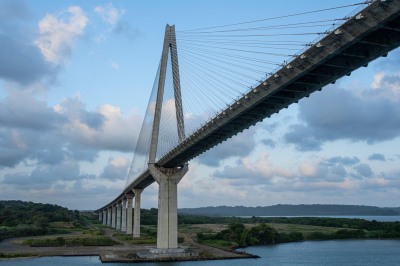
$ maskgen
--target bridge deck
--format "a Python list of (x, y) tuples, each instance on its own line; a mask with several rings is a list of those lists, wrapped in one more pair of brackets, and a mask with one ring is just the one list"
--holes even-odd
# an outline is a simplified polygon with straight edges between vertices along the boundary
[[(335, 30), (323, 38), (315, 45), (311, 47), (292, 61), (283, 67), (261, 84), (252, 90), (186, 139), (157, 162), (157, 165), (165, 167), (175, 167), (180, 166), (213, 147), (271, 115), (292, 104), (344, 76), (378, 58), (385, 55), (392, 50), (400, 46), (400, 0), (391, 1), (376, 1)], [(132, 188), (145, 188), (154, 181), (147, 170), (135, 180), (113, 201), (109, 205), (120, 200), (127, 193), (131, 193)]]

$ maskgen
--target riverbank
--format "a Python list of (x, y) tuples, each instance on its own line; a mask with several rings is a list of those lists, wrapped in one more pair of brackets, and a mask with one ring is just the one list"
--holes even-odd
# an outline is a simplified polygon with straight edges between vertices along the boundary
[[(253, 246), (293, 242), (301, 242), (311, 240), (356, 239), (399, 238), (400, 222), (393, 223), (370, 221), (355, 219), (340, 219), (305, 217), (296, 218), (270, 218), (270, 224), (256, 222), (264, 222), (264, 218), (252, 218), (245, 221), (254, 223), (241, 224), (236, 222), (208, 224), (179, 224), (179, 245), (182, 249), (180, 254), (173, 254), (176, 256), (153, 256), (151, 250), (155, 250), (156, 236), (156, 225), (142, 225), (142, 238), (138, 239), (127, 235), (118, 230), (105, 227), (92, 218), (88, 223), (84, 229), (75, 229), (74, 233), (59, 235), (12, 238), (0, 242), (0, 258), (62, 256), (98, 256), (102, 262), (137, 262), (215, 260), (250, 258), (257, 257), (250, 254), (237, 252), (235, 248), (241, 246)], [(198, 218), (199, 221), (206, 218)], [(234, 221), (238, 218), (230, 218)]]
[[(306, 241), (293, 243), (289, 243), (282, 245), (273, 245), (248, 247), (245, 250), (249, 253), (258, 255), (260, 258), (256, 260), (252, 259), (210, 260), (206, 262), (192, 261), (182, 261), (176, 264), (175, 262), (162, 264), (163, 265), (196, 266), (196, 265), (219, 266), (245, 266), (249, 265), (292, 266), (292, 265), (303, 266), (335, 265), (346, 266), (358, 265), (369, 266), (381, 265), (390, 266), (398, 266), (400, 259), (400, 240), (331, 240), (327, 241)], [(100, 260), (98, 256), (87, 256), (61, 257), (50, 257), (14, 259), (0, 261), (0, 265), (5, 266), (46, 266), (63, 265), (86, 266), (97, 266), (104, 265)], [(115, 266), (122, 266), (127, 265), (126, 263), (114, 263)], [(148, 263), (142, 265), (158, 265), (158, 263)]]
[[(227, 250), (200, 244), (195, 242), (190, 235), (185, 233), (181, 234), (184, 240), (182, 244), (183, 248), (192, 250), (198, 256), (188, 257), (146, 258), (139, 257), (138, 254), (148, 253), (150, 249), (155, 249), (155, 245), (134, 245), (112, 236), (119, 231), (112, 229), (105, 229), (105, 234), (115, 241), (119, 243), (118, 245), (108, 246), (80, 246), (40, 247), (35, 247), (22, 244), (26, 239), (39, 239), (44, 237), (26, 237), (7, 239), (0, 243), (0, 258), (1, 260), (19, 257), (34, 257), (57, 256), (99, 256), (100, 260), (105, 263), (116, 262), (142, 262), (165, 261), (183, 261), (206, 260), (219, 260), (232, 259), (255, 258), (256, 256), (246, 253)], [(57, 235), (45, 237), (59, 237)]]

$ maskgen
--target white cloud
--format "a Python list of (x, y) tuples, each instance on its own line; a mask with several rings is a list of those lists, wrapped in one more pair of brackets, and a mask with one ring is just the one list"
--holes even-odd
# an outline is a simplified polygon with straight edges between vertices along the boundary
[(371, 87), (372, 89), (376, 89), (380, 88), (382, 79), (384, 76), (384, 72), (379, 72), (374, 75), (373, 84), (372, 82)]
[(376, 92), (380, 94), (393, 101), (397, 101), (400, 100), (400, 72), (391, 74), (389, 74), (382, 72), (378, 72), (380, 73), (375, 74), (371, 88)]
[(36, 41), (36, 44), (42, 53), (46, 60), (55, 64), (59, 64), (63, 63), (65, 59), (71, 52), (77, 38), (82, 35), (88, 22), (88, 18), (79, 6), (71, 6), (65, 11), (57, 15), (51, 14), (47, 14), (39, 23), (39, 36)]
[(109, 3), (102, 6), (99, 6), (95, 7), (94, 11), (100, 16), (102, 20), (108, 24), (113, 25), (115, 25), (124, 14), (125, 12), (125, 10), (115, 8), (113, 4), (111, 3)]
[(136, 141), (138, 137), (142, 118), (137, 112), (133, 112), (128, 116), (124, 116), (120, 108), (109, 104), (105, 104), (98, 108), (97, 112), (89, 112), (85, 110), (83, 104), (78, 98), (73, 99), (67, 99), (56, 108), (69, 118), (69, 123), (65, 123), (62, 129), (62, 135), (76, 144), (84, 146), (88, 148), (103, 149), (119, 151), (133, 151)]

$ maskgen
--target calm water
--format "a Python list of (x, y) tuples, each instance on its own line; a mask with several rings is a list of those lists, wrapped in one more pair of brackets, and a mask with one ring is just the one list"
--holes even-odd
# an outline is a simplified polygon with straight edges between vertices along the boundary
[[(376, 220), (374, 221), (389, 222), (393, 222), (400, 221), (400, 216), (259, 216), (262, 217), (266, 217), (264, 218), (272, 217), (270, 218), (277, 217), (289, 217), (287, 218), (294, 217), (309, 217), (336, 218), (340, 218), (359, 219), (364, 219), (369, 221)], [(249, 218), (252, 216), (240, 216), (245, 218)]]
[[(338, 265), (343, 266), (347, 265), (374, 266), (396, 266), (400, 265), (400, 240), (340, 240), (336, 241), (309, 241), (305, 242), (284, 244), (269, 246), (253, 247), (245, 249), (247, 252), (261, 256), (261, 259), (248, 259), (217, 261), (184, 262), (164, 263), (120, 264), (103, 264), (109, 266), (143, 265), (150, 266), (218, 266), (227, 265), (231, 266), (252, 265), (268, 265), (272, 266), (279, 265), (296, 265), (300, 266), (321, 265)], [(4, 261), (0, 261), (0, 266), (65, 266), (102, 265), (97, 257), (47, 257), (49, 258), (23, 259)]]

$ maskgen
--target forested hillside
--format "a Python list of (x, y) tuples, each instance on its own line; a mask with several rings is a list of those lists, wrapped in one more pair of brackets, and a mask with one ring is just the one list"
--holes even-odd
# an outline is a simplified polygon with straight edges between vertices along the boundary
[(16, 226), (20, 224), (27, 224), (34, 225), (40, 227), (47, 226), (51, 222), (68, 222), (73, 221), (74, 217), (74, 212), (69, 210), (66, 208), (55, 205), (29, 202), (17, 201), (0, 201), (0, 226)]
[(67, 228), (71, 228), (79, 225), (82, 221), (79, 214), (79, 211), (72, 211), (60, 206), (50, 204), (46, 204), (18, 201), (0, 201), (0, 240), (11, 237), (35, 235), (39, 235), (62, 232), (62, 230), (53, 228), (52, 225), (58, 223), (62, 223)]

